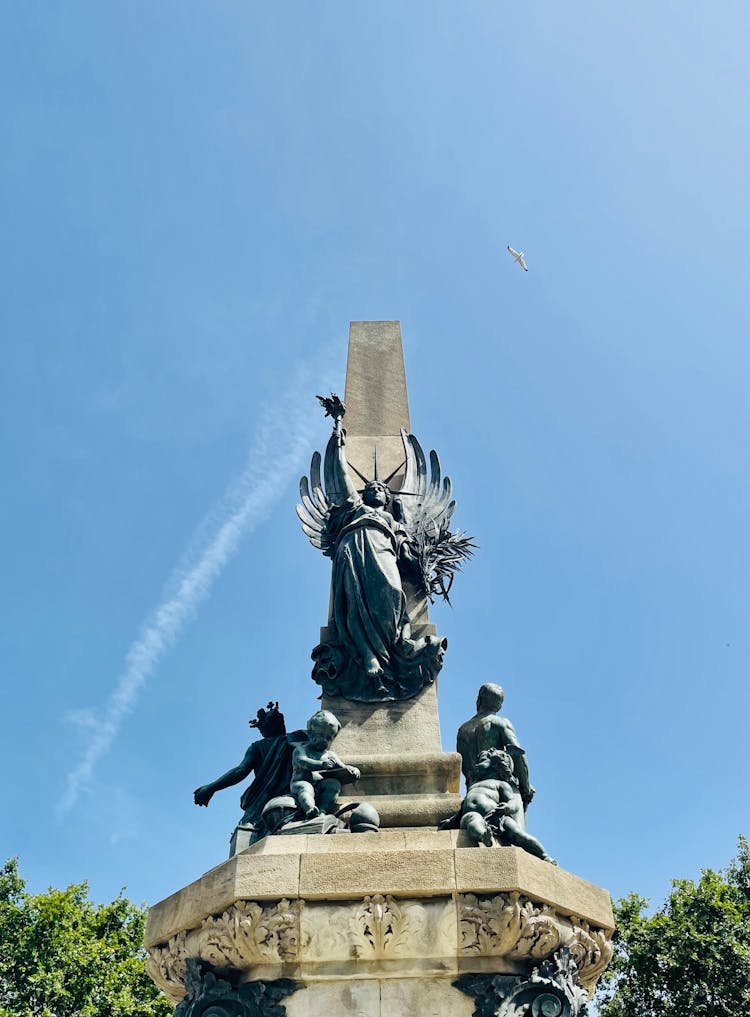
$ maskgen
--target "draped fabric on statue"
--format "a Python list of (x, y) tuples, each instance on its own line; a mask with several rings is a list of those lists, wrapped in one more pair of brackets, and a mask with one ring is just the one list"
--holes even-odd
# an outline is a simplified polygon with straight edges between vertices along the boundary
[(255, 778), (242, 794), (240, 805), (244, 812), (240, 825), (257, 827), (263, 808), (271, 798), (288, 793), (291, 778), (293, 746), (289, 740), (295, 736), (283, 735), (263, 738), (252, 744), (252, 761)]
[(335, 628), (335, 637), (352, 657), (366, 668), (376, 665), (384, 669), (389, 665), (393, 648), (399, 639), (406, 619), (404, 595), (397, 562), (397, 537), (393, 531), (391, 518), (383, 511), (350, 501), (338, 539), (333, 562), (333, 603), (332, 618)]
[(434, 636), (412, 639), (398, 556), (405, 536), (400, 525), (386, 510), (365, 504), (357, 494), (330, 509), (329, 533), (336, 534), (332, 541), (332, 607), (327, 640), (313, 650), (313, 677), (327, 694), (363, 701), (385, 701), (409, 698), (434, 680), (441, 667), (446, 642)]
[[(448, 591), (454, 573), (467, 556), (466, 539), (449, 531), (448, 525), (454, 506), (449, 478), (442, 480), (437, 454), (430, 452), (429, 484), (425, 456), (415, 437), (401, 431), (405, 468), (402, 487), (394, 491), (388, 485), (399, 468), (381, 481), (376, 477), (370, 480), (353, 468), (365, 485), (360, 494), (354, 486), (346, 454), (346, 434), (341, 425), (344, 408), (337, 396), (321, 400), (336, 422), (326, 447), (324, 464), (318, 451), (311, 457), (310, 476), (301, 478), (298, 514), (307, 537), (333, 562), (331, 612), (322, 640), (313, 650), (313, 680), (321, 685), (326, 696), (366, 702), (398, 701), (411, 698), (437, 678), (448, 642), (427, 628), (424, 609), (419, 611), (420, 621), (413, 636), (407, 609), (407, 589), (412, 587), (417, 598)], [(321, 479), (321, 464), (325, 479), (325, 491)]]

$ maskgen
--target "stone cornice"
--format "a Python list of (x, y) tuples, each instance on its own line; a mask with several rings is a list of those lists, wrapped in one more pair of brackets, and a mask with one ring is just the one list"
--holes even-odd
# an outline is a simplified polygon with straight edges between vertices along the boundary
[(311, 901), (282, 899), (276, 902), (238, 901), (219, 914), (206, 917), (199, 926), (179, 932), (166, 942), (149, 947), (148, 972), (157, 985), (174, 1000), (182, 998), (187, 961), (194, 957), (211, 965), (217, 971), (239, 973), (246, 978), (304, 977), (308, 981), (340, 973), (348, 964), (361, 977), (388, 977), (405, 969), (453, 973), (525, 970), (529, 963), (544, 960), (566, 946), (576, 964), (580, 982), (590, 993), (611, 958), (610, 930), (597, 927), (578, 917), (562, 914), (550, 905), (513, 891), (484, 897), (472, 893), (428, 898), (373, 894), (345, 901)]

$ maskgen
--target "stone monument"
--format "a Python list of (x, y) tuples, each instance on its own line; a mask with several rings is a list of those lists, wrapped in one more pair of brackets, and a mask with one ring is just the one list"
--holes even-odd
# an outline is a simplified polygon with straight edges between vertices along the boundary
[[(480, 686), (476, 713), (458, 731), (456, 753), (441, 749), (436, 687), (449, 647), (429, 620), (429, 603), (436, 597), (449, 598), (454, 577), (475, 550), (471, 538), (450, 526), (455, 502), (435, 451), (426, 456), (410, 425), (399, 322), (351, 322), (344, 401), (334, 394), (318, 397), (333, 426), (324, 454), (313, 454), (309, 476), (301, 480), (298, 514), (309, 541), (332, 561), (332, 580), (327, 619), (312, 653), (311, 709), (317, 691), (323, 701), (303, 730), (287, 733), (278, 704), (270, 703), (250, 724), (261, 731), (240, 764), (195, 792), (196, 804), (207, 805), (214, 793), (255, 775), (242, 797), (243, 814), (231, 838), (229, 859), (150, 909), (145, 937), (150, 975), (183, 1017), (574, 1017), (584, 1014), (597, 980), (611, 959), (612, 912), (608, 893), (559, 867), (527, 828), (527, 812), (534, 794), (525, 753), (511, 722), (499, 714), (505, 693), (494, 683)], [(467, 794), (458, 793), (462, 771)]]

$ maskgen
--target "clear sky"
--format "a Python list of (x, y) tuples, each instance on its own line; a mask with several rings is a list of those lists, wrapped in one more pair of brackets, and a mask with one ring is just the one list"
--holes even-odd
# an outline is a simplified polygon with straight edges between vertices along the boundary
[[(537, 790), (529, 824), (562, 866), (621, 895), (631, 889), (661, 900), (671, 879), (726, 864), (747, 821), (747, 82), (745, 4), (435, 2), (4, 3), (0, 17), (0, 302), (4, 565), (2, 570), (3, 778), (2, 855), (17, 854), (34, 890), (88, 878), (97, 899), (123, 888), (138, 901), (157, 901), (223, 859), (238, 812), (239, 789), (222, 792), (206, 811), (192, 805), (192, 790), (240, 759), (251, 735), (246, 720), (273, 697), (297, 727), (317, 706), (308, 658), (327, 613), (329, 565), (305, 540), (294, 514), (297, 478), (329, 433), (313, 394), (343, 384), (348, 320), (395, 318), (402, 322), (413, 429), (425, 447), (437, 449), (458, 493), (457, 524), (475, 535), (482, 549), (432, 618), (450, 642), (439, 693), (444, 746), (450, 748), (483, 680), (501, 681)], [(506, 254), (508, 243), (527, 252), (527, 275)]]

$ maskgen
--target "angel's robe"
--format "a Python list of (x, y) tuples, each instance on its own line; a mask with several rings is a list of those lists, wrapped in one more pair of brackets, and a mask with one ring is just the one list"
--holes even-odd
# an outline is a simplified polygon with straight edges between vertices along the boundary
[(333, 560), (332, 593), (332, 619), (338, 639), (352, 658), (367, 672), (389, 668), (395, 646), (402, 640), (404, 626), (408, 623), (406, 600), (398, 567), (398, 556), (403, 537), (395, 520), (384, 510), (366, 505), (356, 496), (339, 507), (339, 528)]

